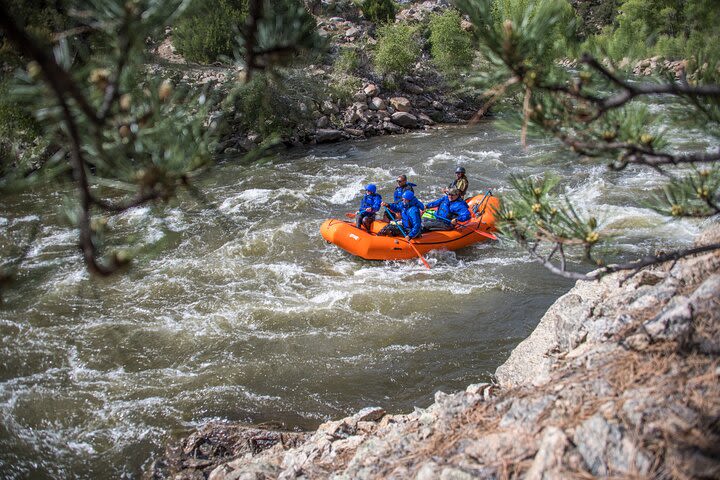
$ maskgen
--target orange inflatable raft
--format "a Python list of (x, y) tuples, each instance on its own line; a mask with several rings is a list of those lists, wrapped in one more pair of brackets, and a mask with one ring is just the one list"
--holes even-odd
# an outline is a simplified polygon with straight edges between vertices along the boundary
[[(352, 254), (368, 260), (397, 260), (417, 258), (417, 253), (403, 237), (380, 236), (376, 234), (388, 223), (380, 220), (373, 221), (372, 233), (355, 227), (355, 222), (328, 218), (320, 227), (320, 232), (325, 240)], [(412, 240), (412, 244), (422, 255), (429, 251), (439, 249), (456, 250), (494, 237), (489, 233), (495, 230), (494, 214), (499, 204), (498, 199), (490, 195), (483, 200), (484, 195), (478, 195), (467, 200), (472, 216), (471, 220), (458, 226), (455, 230), (424, 232), (420, 238)]]

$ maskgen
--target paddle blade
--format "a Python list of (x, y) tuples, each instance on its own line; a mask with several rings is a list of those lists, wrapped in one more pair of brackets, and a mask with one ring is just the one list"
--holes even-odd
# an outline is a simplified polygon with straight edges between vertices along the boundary
[(488, 232), (477, 230), (475, 230), (475, 232), (482, 236), (486, 237), (493, 240), (497, 240), (497, 237), (493, 234)]
[(351, 219), (352, 219), (356, 218), (357, 214), (355, 213), (349, 212), (351, 213), (345, 213), (345, 217)]
[(430, 265), (419, 251), (411, 241), (408, 242), (418, 256), (421, 261), (423, 262), (427, 269), (431, 269)]

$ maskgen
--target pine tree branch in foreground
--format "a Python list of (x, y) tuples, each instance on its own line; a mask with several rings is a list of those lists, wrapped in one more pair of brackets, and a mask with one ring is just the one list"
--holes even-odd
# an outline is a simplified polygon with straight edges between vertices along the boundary
[[(0, 190), (11, 191), (41, 182), (61, 182), (68, 171), (72, 172), (76, 197), (67, 215), (79, 230), (78, 245), (89, 272), (98, 276), (109, 276), (128, 264), (133, 255), (126, 250), (107, 251), (103, 241), (105, 217), (160, 200), (166, 201), (174, 197), (179, 189), (191, 187), (191, 178), (203, 172), (212, 161), (213, 146), (216, 141), (215, 121), (208, 121), (211, 105), (210, 92), (190, 86), (177, 86), (148, 74), (144, 61), (145, 39), (157, 35), (188, 6), (188, 0), (126, 2), (122, 0), (97, 0), (82, 14), (80, 25), (54, 36), (56, 43), (52, 48), (43, 46), (16, 22), (4, 4), (0, 3), (0, 31), (28, 63), (27, 72), (19, 71), (16, 89), (18, 98), (37, 114), (42, 114), (43, 135), (62, 149), (53, 155), (53, 165), (26, 172), (2, 172)], [(251, 0), (247, 26), (237, 26), (240, 33), (236, 41), (245, 55), (247, 79), (255, 69), (268, 69), (297, 61), (302, 52), (320, 51), (324, 45), (315, 28), (315, 22), (302, 6), (289, 0), (281, 5), (265, 0)], [(89, 43), (74, 49), (75, 43), (82, 42), (76, 35), (98, 35), (110, 48), (101, 52), (93, 51)]]
[[(669, 179), (661, 194), (652, 194), (650, 209), (674, 217), (708, 218), (719, 213), (720, 196), (720, 74), (717, 61), (688, 63), (680, 78), (668, 77), (659, 82), (633, 81), (588, 53), (581, 55), (579, 70), (569, 70), (557, 65), (556, 60), (567, 55), (567, 50), (557, 48), (558, 40), (571, 38), (570, 23), (563, 25), (565, 3), (558, 1), (536, 2), (510, 12), (508, 18), (502, 18), (491, 0), (456, 0), (456, 5), (469, 16), (486, 57), (491, 64), (489, 71), (478, 75), (478, 81), (487, 87), (488, 106), (494, 104), (503, 96), (523, 99), (517, 122), (523, 146), (529, 133), (554, 137), (579, 156), (605, 163), (611, 170), (622, 171), (631, 165), (650, 168)], [(500, 229), (504, 236), (525, 249), (531, 257), (556, 274), (573, 279), (593, 280), (616, 271), (638, 271), (645, 267), (720, 248), (717, 244), (647, 256), (637, 261), (611, 265), (597, 254), (598, 246), (607, 241), (607, 236), (594, 218), (579, 213), (568, 199), (558, 199), (551, 192), (556, 182), (548, 178), (519, 179), (510, 177), (515, 192), (504, 199), (498, 215)], [(654, 117), (640, 100), (665, 98), (682, 107), (685, 121), (694, 129), (706, 131), (713, 140), (710, 148), (693, 151), (677, 151), (653, 125)], [(596, 266), (607, 265), (588, 274), (570, 271), (568, 259), (579, 257)], [(486, 114), (487, 106), (477, 116)]]

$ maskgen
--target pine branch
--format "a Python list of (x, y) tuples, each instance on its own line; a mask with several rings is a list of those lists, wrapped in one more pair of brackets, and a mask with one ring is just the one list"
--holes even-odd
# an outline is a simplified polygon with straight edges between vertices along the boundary
[(593, 271), (587, 274), (567, 270), (564, 254), (561, 255), (560, 267), (550, 261), (556, 250), (561, 251), (562, 247), (561, 244), (557, 244), (550, 255), (542, 255), (537, 252), (538, 244), (531, 246), (526, 242), (520, 242), (531, 257), (551, 272), (564, 278), (575, 280), (596, 281), (609, 274), (622, 271), (631, 271), (635, 273), (649, 266), (659, 265), (671, 261), (676, 262), (684, 258), (699, 254), (720, 250), (720, 243), (716, 243), (688, 249), (683, 249), (660, 255), (649, 255), (637, 260), (618, 264), (609, 265)]

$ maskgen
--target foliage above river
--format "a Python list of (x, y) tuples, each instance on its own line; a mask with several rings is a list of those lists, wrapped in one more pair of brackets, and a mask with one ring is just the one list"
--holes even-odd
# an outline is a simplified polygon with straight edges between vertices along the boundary
[[(104, 275), (121, 268), (132, 256), (123, 242), (112, 242), (102, 230), (107, 215), (159, 199), (170, 200), (209, 164), (218, 141), (239, 130), (245, 138), (234, 143), (250, 150), (281, 140), (287, 144), (362, 135), (391, 133), (456, 118), (440, 100), (472, 110), (482, 98), (486, 106), (461, 118), (488, 113), (504, 96), (516, 101), (522, 143), (538, 132), (550, 133), (586, 157), (602, 159), (618, 170), (651, 157), (669, 163), (712, 163), (714, 156), (678, 155), (659, 129), (648, 125), (651, 116), (631, 99), (665, 92), (684, 100), (683, 116), (695, 128), (717, 135), (716, 81), (717, 28), (710, 14), (716, 7), (709, 0), (664, 1), (655, 9), (645, 0), (613, 0), (588, 2), (507, 0), (457, 1), (460, 10), (427, 3), (398, 4), (384, 0), (322, 2), (312, 1), (223, 0), (213, 9), (199, 2), (117, 1), (30, 3), (16, 0), (3, 22), (5, 62), (26, 65), (11, 76), (5, 67), (1, 89), (2, 185), (7, 191), (40, 182), (63, 183), (72, 172), (79, 198), (68, 203), (67, 217), (79, 227), (81, 249), (91, 271)], [(502, 215), (512, 222), (523, 216), (523, 242), (529, 233), (564, 239), (570, 231), (588, 254), (604, 237), (593, 222), (532, 191), (546, 191), (541, 180), (533, 179), (515, 184), (532, 195), (523, 205), (506, 202)], [(185, 81), (181, 71), (157, 79), (156, 68), (148, 75), (146, 42), (157, 42), (173, 40), (180, 52), (197, 61), (233, 63), (223, 71), (240, 86), (207, 88)], [(701, 216), (717, 211), (717, 168), (699, 169), (668, 183), (655, 208), (676, 216)], [(601, 60), (654, 53), (685, 56), (678, 81), (669, 78), (660, 86), (634, 86), (614, 66)], [(423, 108), (395, 124), (391, 96), (411, 92)], [(558, 67), (557, 61), (590, 50), (577, 74)], [(458, 84), (469, 100), (431, 95), (438, 91), (452, 92)], [(557, 217), (569, 227), (561, 232), (549, 229)], [(331, 129), (323, 138), (321, 130), (339, 123), (347, 128), (345, 133)], [(610, 22), (593, 30), (587, 27), (590, 21)], [(312, 62), (312, 68), (286, 70)]]

